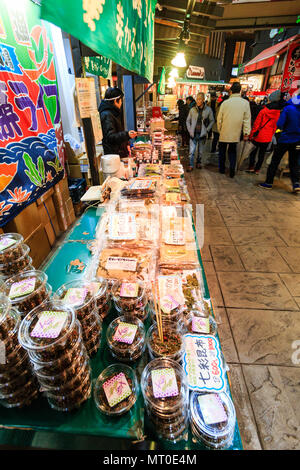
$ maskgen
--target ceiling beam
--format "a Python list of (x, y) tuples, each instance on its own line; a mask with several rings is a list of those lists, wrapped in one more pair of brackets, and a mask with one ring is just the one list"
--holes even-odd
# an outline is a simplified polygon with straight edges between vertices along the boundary
[[(196, 2), (192, 15), (196, 16), (200, 14), (205, 16), (214, 17), (218, 18), (223, 16), (224, 8), (212, 2), (208, 2), (204, 3)], [(158, 0), (158, 2), (161, 6), (166, 7), (174, 11), (181, 11), (185, 12), (187, 5), (187, 0)]]
[[(173, 21), (178, 22), (183, 25), (185, 18), (185, 17), (183, 13), (165, 8), (164, 7), (162, 11), (156, 12), (156, 18), (160, 18)], [(216, 24), (216, 19), (212, 20), (207, 16), (192, 16), (190, 20), (190, 25), (193, 26), (200, 26), (208, 28), (214, 28)]]
[(278, 16), (274, 17), (259, 17), (231, 19), (225, 19), (218, 21), (215, 30), (218, 31), (242, 30), (247, 29), (261, 30), (279, 27), (292, 27), (296, 25), (297, 16)]
[[(159, 18), (155, 18), (155, 23), (160, 25), (163, 26), (167, 26), (175, 29), (180, 30), (182, 29), (182, 25), (178, 24), (178, 23), (163, 19)], [(189, 29), (191, 35), (206, 37), (210, 35), (210, 30), (208, 29), (191, 26)]]

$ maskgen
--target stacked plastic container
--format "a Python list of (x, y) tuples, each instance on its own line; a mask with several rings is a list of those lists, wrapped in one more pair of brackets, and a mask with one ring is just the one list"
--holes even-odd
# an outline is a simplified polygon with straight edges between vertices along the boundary
[(9, 298), (14, 308), (16, 308), (20, 314), (22, 318), (33, 309), (44, 302), (50, 299), (52, 292), (52, 287), (47, 282), (48, 276), (42, 271), (32, 269), (32, 270), (25, 271), (9, 278), (5, 281), (1, 288), (2, 292)]
[[(134, 283), (137, 287), (137, 291), (131, 294), (129, 289), (126, 290), (126, 286), (130, 286), (134, 285), (128, 281), (122, 281), (118, 280), (120, 281), (116, 281), (112, 287), (112, 296), (116, 310), (122, 315), (123, 315), (128, 319), (137, 318), (144, 322), (148, 318), (149, 306), (148, 304), (149, 300), (149, 296), (144, 281), (138, 280)], [(125, 285), (125, 289), (123, 288)]]
[(224, 392), (220, 393), (202, 393), (192, 392), (190, 399), (190, 414), (191, 428), (193, 436), (193, 440), (202, 442), (207, 447), (213, 449), (225, 449), (230, 447), (233, 441), (234, 433), (236, 422), (236, 414), (234, 406), (229, 394)]
[(21, 321), (20, 317), (11, 304), (8, 298), (0, 293), (0, 404), (7, 408), (20, 408), (28, 405), (39, 395), (39, 388), (37, 380), (33, 374), (28, 355), (27, 353), (18, 342), (18, 331)]
[(176, 362), (171, 359), (162, 358), (156, 359), (147, 364), (141, 376), (141, 386), (147, 413), (151, 424), (159, 439), (166, 440), (173, 443), (188, 440), (188, 401), (189, 395), (188, 386), (185, 373), (181, 366)]
[(14, 275), (27, 269), (32, 269), (32, 259), (29, 255), (30, 249), (28, 245), (24, 244), (24, 239), (22, 235), (17, 233), (6, 233), (0, 235), (0, 279), (5, 280), (9, 277)]
[(47, 398), (49, 405), (54, 409), (60, 411), (70, 411), (77, 408), (91, 396), (91, 372), (88, 355), (83, 342), (81, 326), (72, 308), (59, 301), (52, 300), (32, 310), (21, 322), (18, 335), (19, 343), (27, 350), (34, 373), (41, 387)]
[(112, 356), (122, 362), (134, 362), (140, 358), (145, 350), (146, 345), (145, 340), (145, 328), (143, 322), (137, 318), (132, 318), (128, 321), (125, 316), (120, 316), (111, 322), (107, 329), (106, 337), (108, 346)]
[(64, 284), (56, 291), (55, 298), (62, 301), (65, 305), (70, 306), (74, 309), (76, 316), (80, 323), (82, 328), (82, 336), (89, 358), (95, 355), (100, 347), (102, 331), (102, 321), (98, 311), (95, 293), (94, 289), (91, 287), (91, 283), (80, 280), (75, 280)]

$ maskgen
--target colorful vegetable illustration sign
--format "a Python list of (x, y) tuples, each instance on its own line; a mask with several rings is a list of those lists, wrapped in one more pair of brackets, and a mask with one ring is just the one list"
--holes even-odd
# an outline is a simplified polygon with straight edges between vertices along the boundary
[(19, 2), (0, 0), (0, 156), (0, 227), (4, 225), (56, 183), (64, 176), (64, 160), (58, 89), (56, 80), (52, 42), (48, 25), (39, 19), (40, 7), (29, 0)]

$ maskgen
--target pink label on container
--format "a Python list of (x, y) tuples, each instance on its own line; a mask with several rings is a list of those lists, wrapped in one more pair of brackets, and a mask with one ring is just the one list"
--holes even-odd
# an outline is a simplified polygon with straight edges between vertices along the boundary
[(86, 288), (70, 288), (66, 293), (63, 299), (63, 301), (72, 305), (73, 306), (77, 306), (82, 305), (84, 301), (88, 292)]
[(26, 295), (31, 293), (34, 291), (36, 280), (36, 278), (29, 278), (12, 284), (10, 290), (9, 294), (9, 298), (12, 299)]
[(123, 282), (121, 286), (120, 293), (120, 297), (137, 297), (138, 295), (139, 286), (137, 283)]
[(209, 333), (210, 329), (209, 320), (209, 318), (201, 317), (194, 316), (192, 319), (192, 331), (198, 333)]
[(123, 322), (120, 322), (116, 331), (113, 338), (114, 341), (123, 342), (128, 344), (132, 344), (134, 340), (137, 330), (137, 325), (127, 323)]
[(129, 385), (124, 373), (120, 373), (104, 383), (103, 388), (110, 407), (113, 407), (131, 395), (132, 392)]
[(204, 421), (207, 425), (220, 423), (228, 420), (224, 407), (220, 398), (218, 394), (210, 393), (208, 394), (198, 396), (198, 400), (203, 417)]
[(173, 309), (177, 308), (180, 304), (170, 295), (165, 295), (160, 301), (160, 306), (164, 313), (170, 313)]
[(38, 321), (30, 335), (30, 336), (34, 337), (43, 338), (57, 338), (59, 335), (66, 321), (68, 316), (67, 312), (59, 311), (45, 311), (41, 313)]
[(174, 368), (164, 368), (162, 369), (157, 369), (152, 371), (151, 374), (152, 381), (153, 391), (155, 398), (161, 398), (173, 396), (178, 396), (178, 388)]

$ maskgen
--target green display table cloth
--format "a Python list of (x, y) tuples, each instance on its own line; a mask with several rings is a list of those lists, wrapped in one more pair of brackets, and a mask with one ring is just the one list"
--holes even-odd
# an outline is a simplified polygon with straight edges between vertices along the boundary
[[(0, 408), (0, 425), (7, 428), (51, 431), (57, 433), (101, 436), (126, 439), (133, 441), (143, 440), (146, 435), (148, 439), (156, 440), (155, 434), (148, 427), (147, 418), (144, 420), (144, 405), (141, 390), (139, 390), (138, 400), (130, 412), (118, 418), (110, 418), (100, 413), (96, 407), (92, 395), (78, 410), (67, 413), (58, 412), (50, 408), (46, 398), (42, 396), (33, 402), (28, 408), (20, 409), (12, 409)], [(84, 213), (43, 268), (48, 276), (48, 282), (52, 285), (53, 291), (57, 290), (63, 283), (83, 277), (92, 257), (88, 245), (95, 237), (95, 232), (101, 213), (93, 206)], [(117, 314), (112, 307), (108, 316), (103, 323), (101, 346), (94, 358), (91, 359), (92, 375), (93, 380), (109, 365), (118, 362), (111, 357), (106, 344), (106, 330), (108, 325)], [(201, 443), (193, 441), (190, 430), (188, 440), (175, 445), (161, 441), (157, 442), (160, 448), (171, 450), (188, 450), (206, 449)], [(148, 361), (147, 352), (141, 358), (133, 367), (139, 380), (143, 369)], [(242, 444), (237, 422), (231, 449), (242, 450)], [(210, 298), (200, 252), (198, 247), (199, 261), (201, 265), (206, 298)], [(70, 267), (70, 263), (76, 259), (80, 261), (84, 269), (80, 271), (73, 270), (74, 266)], [(147, 319), (145, 326), (149, 328), (151, 320)]]

